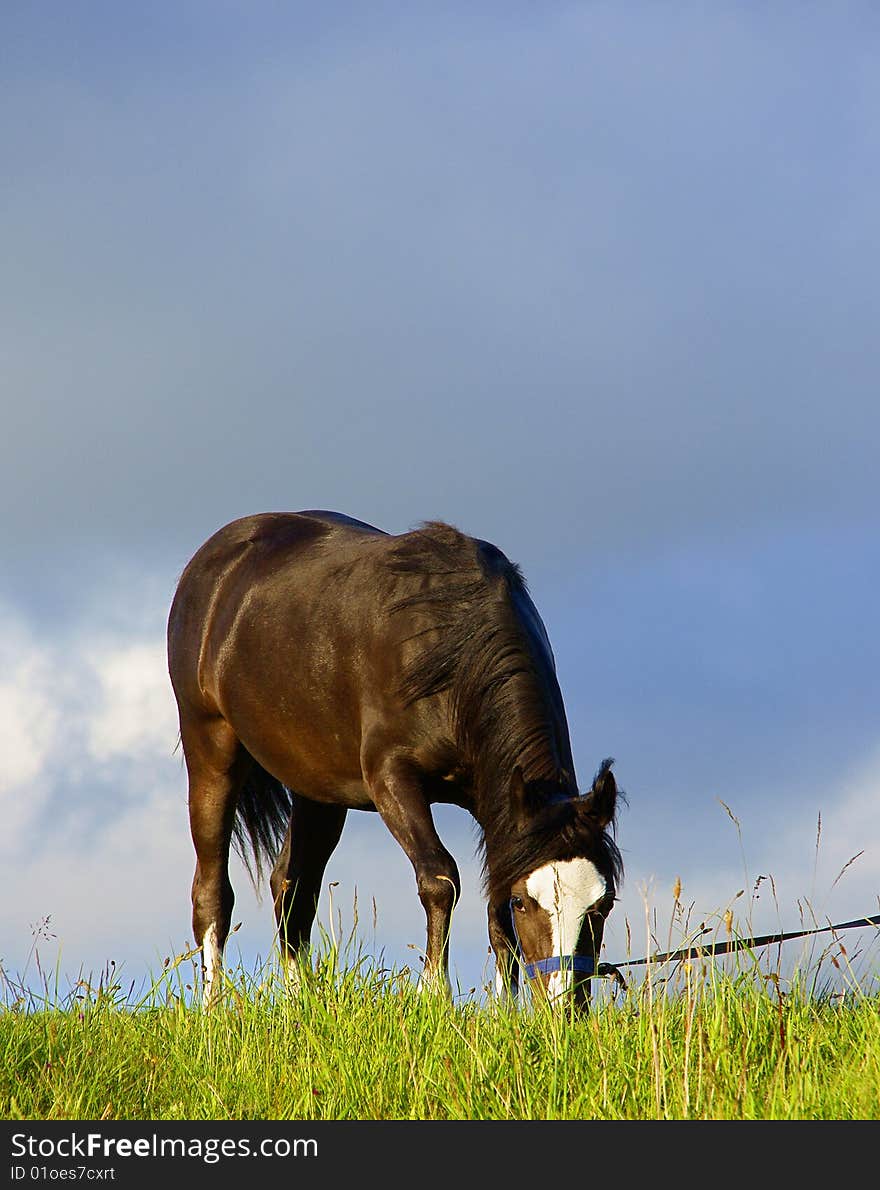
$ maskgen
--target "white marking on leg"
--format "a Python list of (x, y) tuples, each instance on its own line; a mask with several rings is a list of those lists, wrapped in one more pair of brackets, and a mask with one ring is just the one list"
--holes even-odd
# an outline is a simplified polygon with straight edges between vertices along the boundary
[(211, 923), (205, 931), (202, 944), (202, 958), (204, 974), (204, 981), (203, 1004), (206, 1009), (219, 999), (222, 976), (222, 954), (218, 942), (217, 929), (215, 923)]
[(288, 992), (292, 994), (296, 994), (300, 992), (303, 986), (303, 974), (301, 960), (294, 956), (286, 955), (284, 960), (286, 984)]
[(421, 993), (428, 992), (438, 992), (451, 998), (452, 994), (451, 982), (447, 971), (442, 971), (425, 967), (421, 973), (417, 985), (417, 992)]
[(499, 964), (496, 964), (495, 979), (495, 986), (496, 996), (500, 999), (507, 999), (508, 981)]
[(495, 977), (495, 993), (498, 1001), (507, 1006), (515, 1006), (517, 1001), (517, 989), (512, 980), (511, 973), (503, 968), (500, 964), (496, 962)]
[[(526, 881), (527, 891), (550, 916), (552, 936), (552, 955), (569, 955), (574, 953), (586, 912), (606, 895), (607, 884), (592, 862), (583, 857), (567, 861), (550, 862), (535, 870)], [(551, 973), (547, 991), (551, 999), (556, 999), (571, 990), (573, 973), (569, 970)]]

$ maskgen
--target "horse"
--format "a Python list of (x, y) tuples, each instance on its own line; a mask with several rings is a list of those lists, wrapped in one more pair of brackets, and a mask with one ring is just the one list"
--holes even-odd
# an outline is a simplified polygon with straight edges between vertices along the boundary
[(614, 836), (618, 791), (610, 758), (602, 763), (588, 792), (578, 790), (566, 715), (548, 635), (519, 568), (494, 545), (437, 520), (396, 536), (339, 512), (260, 513), (231, 521), (195, 552), (179, 579), (168, 616), (168, 669), (177, 706), (188, 785), (189, 822), (197, 862), (191, 891), (194, 945), (201, 950), (205, 1007), (220, 999), (223, 954), (235, 899), (227, 868), (231, 845), (237, 848), (257, 888), (271, 862), (270, 884), (283, 963), (294, 985), (305, 969), (323, 874), (350, 810), (375, 811), (407, 856), (426, 917), (427, 939), (420, 984), (449, 992), (449, 930), (461, 889), (457, 863), (438, 837), (430, 807), (441, 802), (467, 809), (478, 826), (489, 940), (495, 957), (497, 990), (517, 996), (521, 974), (551, 1001), (588, 1006), (604, 925), (624, 871)]

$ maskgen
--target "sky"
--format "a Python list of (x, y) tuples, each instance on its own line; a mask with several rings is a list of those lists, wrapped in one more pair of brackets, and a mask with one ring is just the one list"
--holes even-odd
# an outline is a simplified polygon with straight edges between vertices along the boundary
[[(263, 510), (334, 509), (398, 533), (435, 518), (494, 542), (522, 567), (553, 644), (582, 789), (609, 754), (627, 798), (616, 828), (627, 874), (606, 932), (606, 959), (634, 957), (732, 909), (742, 933), (844, 921), (880, 909), (880, 785), (878, 587), (880, 80), (880, 15), (875, 5), (526, 3), (332, 5), (221, 2), (30, 4), (7, 0), (2, 9), (0, 283), (0, 805), (0, 966), (26, 982), (49, 969), (64, 988), (111, 963), (138, 985), (191, 940), (186, 785), (163, 646), (166, 617), (179, 573), (203, 540), (229, 519)], [(328, 869), (319, 917), (324, 930), (353, 927), (370, 955), (418, 969), (425, 927), (409, 863), (376, 816), (352, 813)], [(438, 808), (437, 827), (461, 867), (464, 890), (452, 924), (452, 980), (463, 995), (492, 978), (473, 827), (460, 809)], [(237, 864), (232, 962), (254, 963), (272, 953), (272, 915)], [(846, 937), (850, 955), (877, 953), (867, 930)], [(788, 944), (787, 964), (808, 952)]]

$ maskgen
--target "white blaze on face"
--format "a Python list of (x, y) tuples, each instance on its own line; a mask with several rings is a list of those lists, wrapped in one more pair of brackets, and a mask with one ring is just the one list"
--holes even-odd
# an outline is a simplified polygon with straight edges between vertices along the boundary
[[(549, 863), (531, 873), (526, 882), (528, 894), (549, 914), (552, 934), (552, 955), (570, 955), (574, 953), (585, 916), (588, 910), (605, 896), (607, 891), (606, 883), (592, 862), (584, 858)], [(551, 973), (547, 992), (552, 999), (562, 995), (571, 988), (573, 974), (570, 970)]]

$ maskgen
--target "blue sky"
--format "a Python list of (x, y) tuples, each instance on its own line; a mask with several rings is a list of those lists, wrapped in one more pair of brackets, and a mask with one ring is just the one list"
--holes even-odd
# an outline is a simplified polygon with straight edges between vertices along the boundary
[[(623, 954), (626, 919), (643, 954), (645, 906), (665, 921), (676, 876), (697, 919), (716, 920), (731, 899), (757, 929), (796, 928), (807, 899), (822, 920), (876, 912), (880, 875), (880, 740), (877, 733), (878, 441), (878, 18), (875, 6), (562, 4), (335, 6), (330, 16), (299, 4), (4, 5), (1, 402), (0, 737), (6, 899), (0, 912), (0, 958), (9, 971), (25, 966), (34, 924), (52, 917), (42, 955), (75, 975), (112, 959), (136, 976), (188, 939), (192, 857), (162, 632), (177, 575), (199, 544), (227, 519), (263, 509), (334, 508), (398, 532), (435, 517), (494, 541), (523, 567), (555, 648), (582, 786), (609, 753), (630, 799), (618, 826), (628, 877), (609, 929), (608, 957)], [(395, 961), (412, 960), (424, 932), (408, 862), (373, 817), (352, 815), (328, 873), (338, 906), (378, 901), (377, 946)], [(438, 823), (466, 878), (452, 939), (455, 970), (464, 988), (483, 980), (487, 945), (470, 826), (460, 811), (439, 810)], [(271, 947), (271, 920), (238, 874), (237, 941), (246, 960)], [(778, 911), (762, 886), (750, 905), (753, 882), (769, 873), (777, 886)]]

